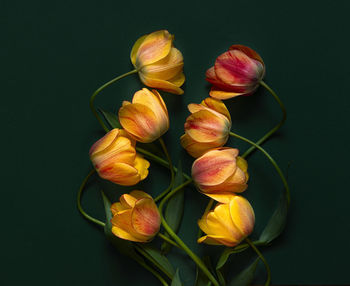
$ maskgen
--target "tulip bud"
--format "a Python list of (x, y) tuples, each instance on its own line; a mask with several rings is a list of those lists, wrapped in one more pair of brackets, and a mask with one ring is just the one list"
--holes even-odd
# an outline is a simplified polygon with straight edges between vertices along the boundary
[(136, 41), (132, 49), (130, 57), (133, 65), (138, 71), (141, 80), (146, 86), (155, 88), (169, 92), (169, 93), (182, 94), (183, 90), (179, 87), (184, 84), (185, 78), (183, 71), (183, 58), (181, 52), (177, 49), (173, 47), (173, 41), (174, 37), (166, 30), (160, 30), (143, 36)]
[(237, 157), (239, 152), (237, 149), (221, 147), (221, 148), (214, 149), (209, 151), (194, 161), (192, 168), (192, 177), (201, 192), (217, 201), (224, 203), (228, 203), (228, 199), (232, 193), (239, 193), (245, 191), (247, 187), (248, 174), (247, 171), (247, 164), (246, 160), (240, 157)]
[(185, 134), (180, 138), (181, 144), (187, 151), (190, 155), (196, 158), (200, 156), (209, 150), (214, 148), (223, 146), (227, 142), (231, 125), (231, 117), (224, 103), (220, 100), (212, 98), (207, 98), (199, 104), (189, 104), (188, 109), (192, 114), (186, 119), (185, 128)]
[(119, 120), (124, 129), (129, 133), (131, 137), (140, 142), (149, 143), (157, 139), (167, 131), (169, 127), (169, 118), (166, 106), (160, 94), (155, 90), (150, 91), (146, 88), (143, 89), (135, 93), (133, 97), (132, 103), (125, 101), (119, 111)]
[(260, 82), (264, 76), (265, 72), (265, 68), (264, 63), (260, 56), (253, 50), (248, 47), (240, 45), (232, 45), (228, 51), (220, 55), (216, 60), (214, 66), (207, 70), (206, 75), (206, 80), (214, 85), (213, 86), (210, 92), (210, 96), (220, 99), (226, 99), (241, 95), (248, 95), (253, 93), (258, 87)]
[(123, 130), (115, 128), (109, 132), (92, 146), (89, 153), (90, 154), (90, 158), (97, 172), (101, 178), (105, 179), (117, 184), (128, 186), (137, 184), (140, 181), (145, 179), (148, 174), (149, 162), (135, 152), (135, 141), (129, 137), (127, 133)]
[(212, 211), (205, 213), (201, 219), (198, 222), (199, 227), (206, 235), (198, 239), (198, 243), (202, 243), (217, 245), (225, 245), (229, 247), (232, 247), (237, 245), (253, 231), (255, 220), (254, 212), (249, 202), (245, 198), (235, 195), (230, 198), (229, 203), (223, 204), (219, 203)]
[(111, 220), (113, 234), (122, 239), (138, 242), (148, 242), (158, 233), (161, 221), (158, 209), (152, 197), (146, 193), (142, 191), (135, 190), (128, 194), (121, 195), (119, 202), (115, 203), (111, 206), (111, 210), (113, 217)]

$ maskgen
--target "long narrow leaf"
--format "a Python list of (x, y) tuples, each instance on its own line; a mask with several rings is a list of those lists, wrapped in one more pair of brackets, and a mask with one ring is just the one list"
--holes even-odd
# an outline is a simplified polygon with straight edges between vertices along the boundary
[(177, 269), (171, 284), (171, 286), (183, 286), (183, 285), (180, 279), (179, 273), (179, 269)]
[(108, 111), (105, 111), (99, 108), (100, 109), (98, 109), (110, 126), (110, 127), (115, 128), (122, 128), (119, 122), (118, 117), (117, 115)]
[(249, 286), (252, 281), (254, 277), (255, 272), (259, 259), (258, 257), (254, 262), (238, 274), (228, 285), (231, 286)]

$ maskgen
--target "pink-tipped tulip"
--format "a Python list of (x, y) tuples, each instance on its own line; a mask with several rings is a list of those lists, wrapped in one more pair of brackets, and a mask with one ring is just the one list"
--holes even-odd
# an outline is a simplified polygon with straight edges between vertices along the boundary
[(180, 51), (172, 46), (174, 37), (166, 30), (160, 30), (141, 37), (136, 41), (132, 49), (130, 57), (133, 65), (138, 71), (141, 80), (146, 86), (166, 91), (170, 93), (178, 94), (182, 94), (183, 90), (180, 88), (183, 84), (185, 80), (185, 77), (183, 73), (183, 57)]
[(246, 160), (240, 157), (237, 157), (239, 152), (237, 149), (221, 147), (221, 148), (214, 149), (209, 151), (194, 161), (192, 168), (192, 177), (201, 192), (217, 201), (224, 203), (227, 203), (230, 196), (235, 193), (240, 193), (246, 190), (248, 177)]
[(148, 174), (149, 162), (135, 152), (135, 141), (129, 137), (125, 131), (116, 128), (107, 133), (107, 134), (96, 142), (91, 148), (89, 154), (90, 154), (90, 158), (96, 170), (100, 177), (120, 185), (131, 186), (146, 178)]
[(248, 47), (241, 45), (232, 45), (227, 52), (220, 55), (216, 60), (214, 66), (207, 70), (205, 79), (213, 85), (209, 96), (220, 99), (226, 99), (241, 95), (248, 95), (254, 92), (257, 88), (265, 73), (265, 66), (263, 60), (255, 51)]
[(119, 111), (119, 120), (124, 129), (129, 133), (131, 137), (140, 142), (149, 143), (157, 139), (167, 131), (169, 127), (169, 118), (166, 106), (160, 94), (155, 90), (149, 91), (146, 87), (141, 90), (136, 92), (133, 97), (132, 103), (125, 101)]
[(231, 117), (224, 103), (220, 100), (212, 98), (207, 98), (199, 104), (189, 104), (188, 109), (192, 114), (186, 119), (185, 128), (185, 134), (180, 138), (182, 147), (185, 148), (190, 155), (196, 158), (200, 156), (209, 150), (214, 148), (223, 146), (227, 142), (231, 125)]
[(199, 227), (206, 235), (198, 239), (198, 243), (203, 243), (215, 245), (225, 245), (229, 247), (232, 247), (237, 245), (253, 231), (255, 220), (254, 212), (249, 202), (243, 197), (235, 195), (230, 197), (230, 200), (225, 204), (218, 204), (214, 210), (204, 214), (202, 218), (198, 222)]
[(135, 190), (128, 194), (121, 195), (119, 202), (115, 203), (111, 206), (111, 211), (113, 215), (112, 221), (112, 230), (113, 234), (122, 239), (138, 242), (148, 242), (158, 233), (161, 221), (159, 212), (157, 207), (151, 196), (142, 191)]

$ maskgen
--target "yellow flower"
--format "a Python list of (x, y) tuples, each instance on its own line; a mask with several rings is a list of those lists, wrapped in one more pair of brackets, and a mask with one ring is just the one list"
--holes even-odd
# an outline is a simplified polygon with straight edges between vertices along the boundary
[(180, 138), (181, 144), (187, 151), (190, 155), (196, 158), (202, 155), (209, 150), (214, 148), (223, 146), (227, 142), (231, 125), (231, 119), (230, 114), (225, 105), (221, 100), (211, 98), (207, 98), (199, 104), (189, 104), (188, 109), (192, 114), (186, 119), (185, 128), (185, 134)]
[(129, 133), (131, 137), (140, 142), (147, 143), (154, 141), (164, 134), (169, 129), (169, 118), (166, 106), (161, 96), (156, 90), (150, 91), (145, 87), (141, 90), (136, 92), (133, 97), (132, 103), (125, 101), (119, 111), (119, 120), (124, 129)]
[(249, 202), (243, 197), (235, 195), (229, 195), (229, 202), (225, 204), (218, 203), (214, 210), (204, 214), (202, 218), (197, 222), (200, 228), (206, 235), (198, 239), (198, 243), (202, 243), (217, 245), (221, 244), (230, 247), (237, 245), (253, 231), (255, 220), (254, 212)]
[(183, 58), (181, 52), (177, 49), (173, 47), (173, 41), (174, 37), (166, 30), (160, 30), (141, 37), (135, 42), (130, 55), (131, 61), (134, 66), (138, 71), (141, 80), (146, 86), (166, 91), (170, 93), (178, 94), (182, 94), (183, 90), (179, 87), (183, 85), (185, 78), (183, 71)]
[(127, 133), (123, 130), (116, 128), (107, 133), (107, 134), (96, 142), (91, 148), (89, 154), (90, 154), (90, 158), (96, 170), (101, 178), (105, 179), (117, 184), (128, 186), (137, 184), (140, 181), (146, 178), (148, 174), (149, 162), (135, 152), (135, 141), (129, 137)]
[(135, 190), (129, 194), (125, 194), (120, 197), (120, 202), (115, 203), (111, 206), (111, 210), (113, 217), (111, 220), (113, 234), (122, 239), (138, 242), (146, 242), (151, 240), (159, 231), (161, 220), (157, 207), (151, 196), (142, 191)]
[(202, 193), (222, 203), (228, 203), (229, 194), (242, 192), (246, 190), (248, 177), (246, 160), (238, 156), (239, 151), (236, 149), (225, 147), (214, 149), (209, 151), (194, 161), (192, 168), (192, 178)]

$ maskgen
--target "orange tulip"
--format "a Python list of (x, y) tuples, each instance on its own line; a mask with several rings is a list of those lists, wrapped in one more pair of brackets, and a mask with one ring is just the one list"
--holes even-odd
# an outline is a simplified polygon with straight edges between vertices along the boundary
[(111, 205), (111, 210), (113, 217), (111, 220), (113, 234), (122, 239), (138, 242), (148, 242), (158, 233), (161, 221), (159, 212), (157, 207), (151, 196), (142, 191), (135, 190), (129, 194), (125, 194), (120, 197), (120, 201)]
[(179, 87), (183, 85), (185, 78), (183, 72), (183, 58), (181, 52), (177, 49), (173, 47), (173, 41), (174, 37), (166, 30), (160, 30), (141, 37), (136, 41), (132, 49), (130, 57), (133, 65), (138, 71), (141, 80), (146, 86), (166, 91), (170, 93), (178, 94), (182, 94), (183, 90)]
[(129, 133), (131, 137), (140, 142), (147, 143), (154, 141), (164, 134), (169, 129), (169, 118), (166, 106), (160, 94), (155, 90), (150, 91), (146, 88), (145, 88), (135, 93), (133, 97), (132, 103), (125, 101), (119, 111), (119, 120), (124, 129)]
[(238, 149), (223, 147), (220, 148), (214, 149), (209, 151), (194, 161), (192, 168), (192, 177), (201, 192), (217, 201), (224, 203), (228, 203), (228, 197), (234, 193), (239, 193), (245, 191), (247, 187), (248, 174), (247, 171), (247, 164), (246, 160), (240, 157), (237, 157), (239, 152)]
[(232, 45), (227, 52), (220, 55), (216, 60), (214, 66), (207, 70), (206, 75), (206, 80), (214, 85), (213, 86), (210, 92), (210, 96), (220, 99), (226, 99), (241, 95), (248, 95), (254, 92), (258, 87), (260, 82), (264, 76), (265, 72), (265, 68), (264, 63), (260, 56), (253, 50), (248, 47), (241, 45)]
[(225, 204), (218, 204), (214, 210), (204, 214), (202, 218), (197, 222), (200, 228), (206, 235), (198, 239), (198, 243), (202, 243), (217, 245), (225, 245), (229, 247), (235, 246), (248, 236), (253, 230), (255, 219), (254, 212), (249, 202), (245, 198), (235, 195), (230, 197), (230, 200)]
[(185, 134), (180, 138), (181, 144), (187, 151), (190, 155), (196, 158), (200, 156), (209, 150), (214, 148), (223, 146), (227, 142), (231, 125), (231, 117), (224, 103), (220, 100), (212, 98), (207, 98), (199, 104), (189, 104), (188, 109), (192, 114), (186, 119), (185, 128)]
[(135, 152), (135, 141), (129, 137), (127, 133), (123, 130), (115, 128), (109, 132), (92, 146), (89, 153), (90, 154), (90, 158), (96, 170), (101, 178), (105, 179), (117, 184), (128, 186), (137, 184), (140, 181), (145, 179), (148, 174), (149, 162)]

